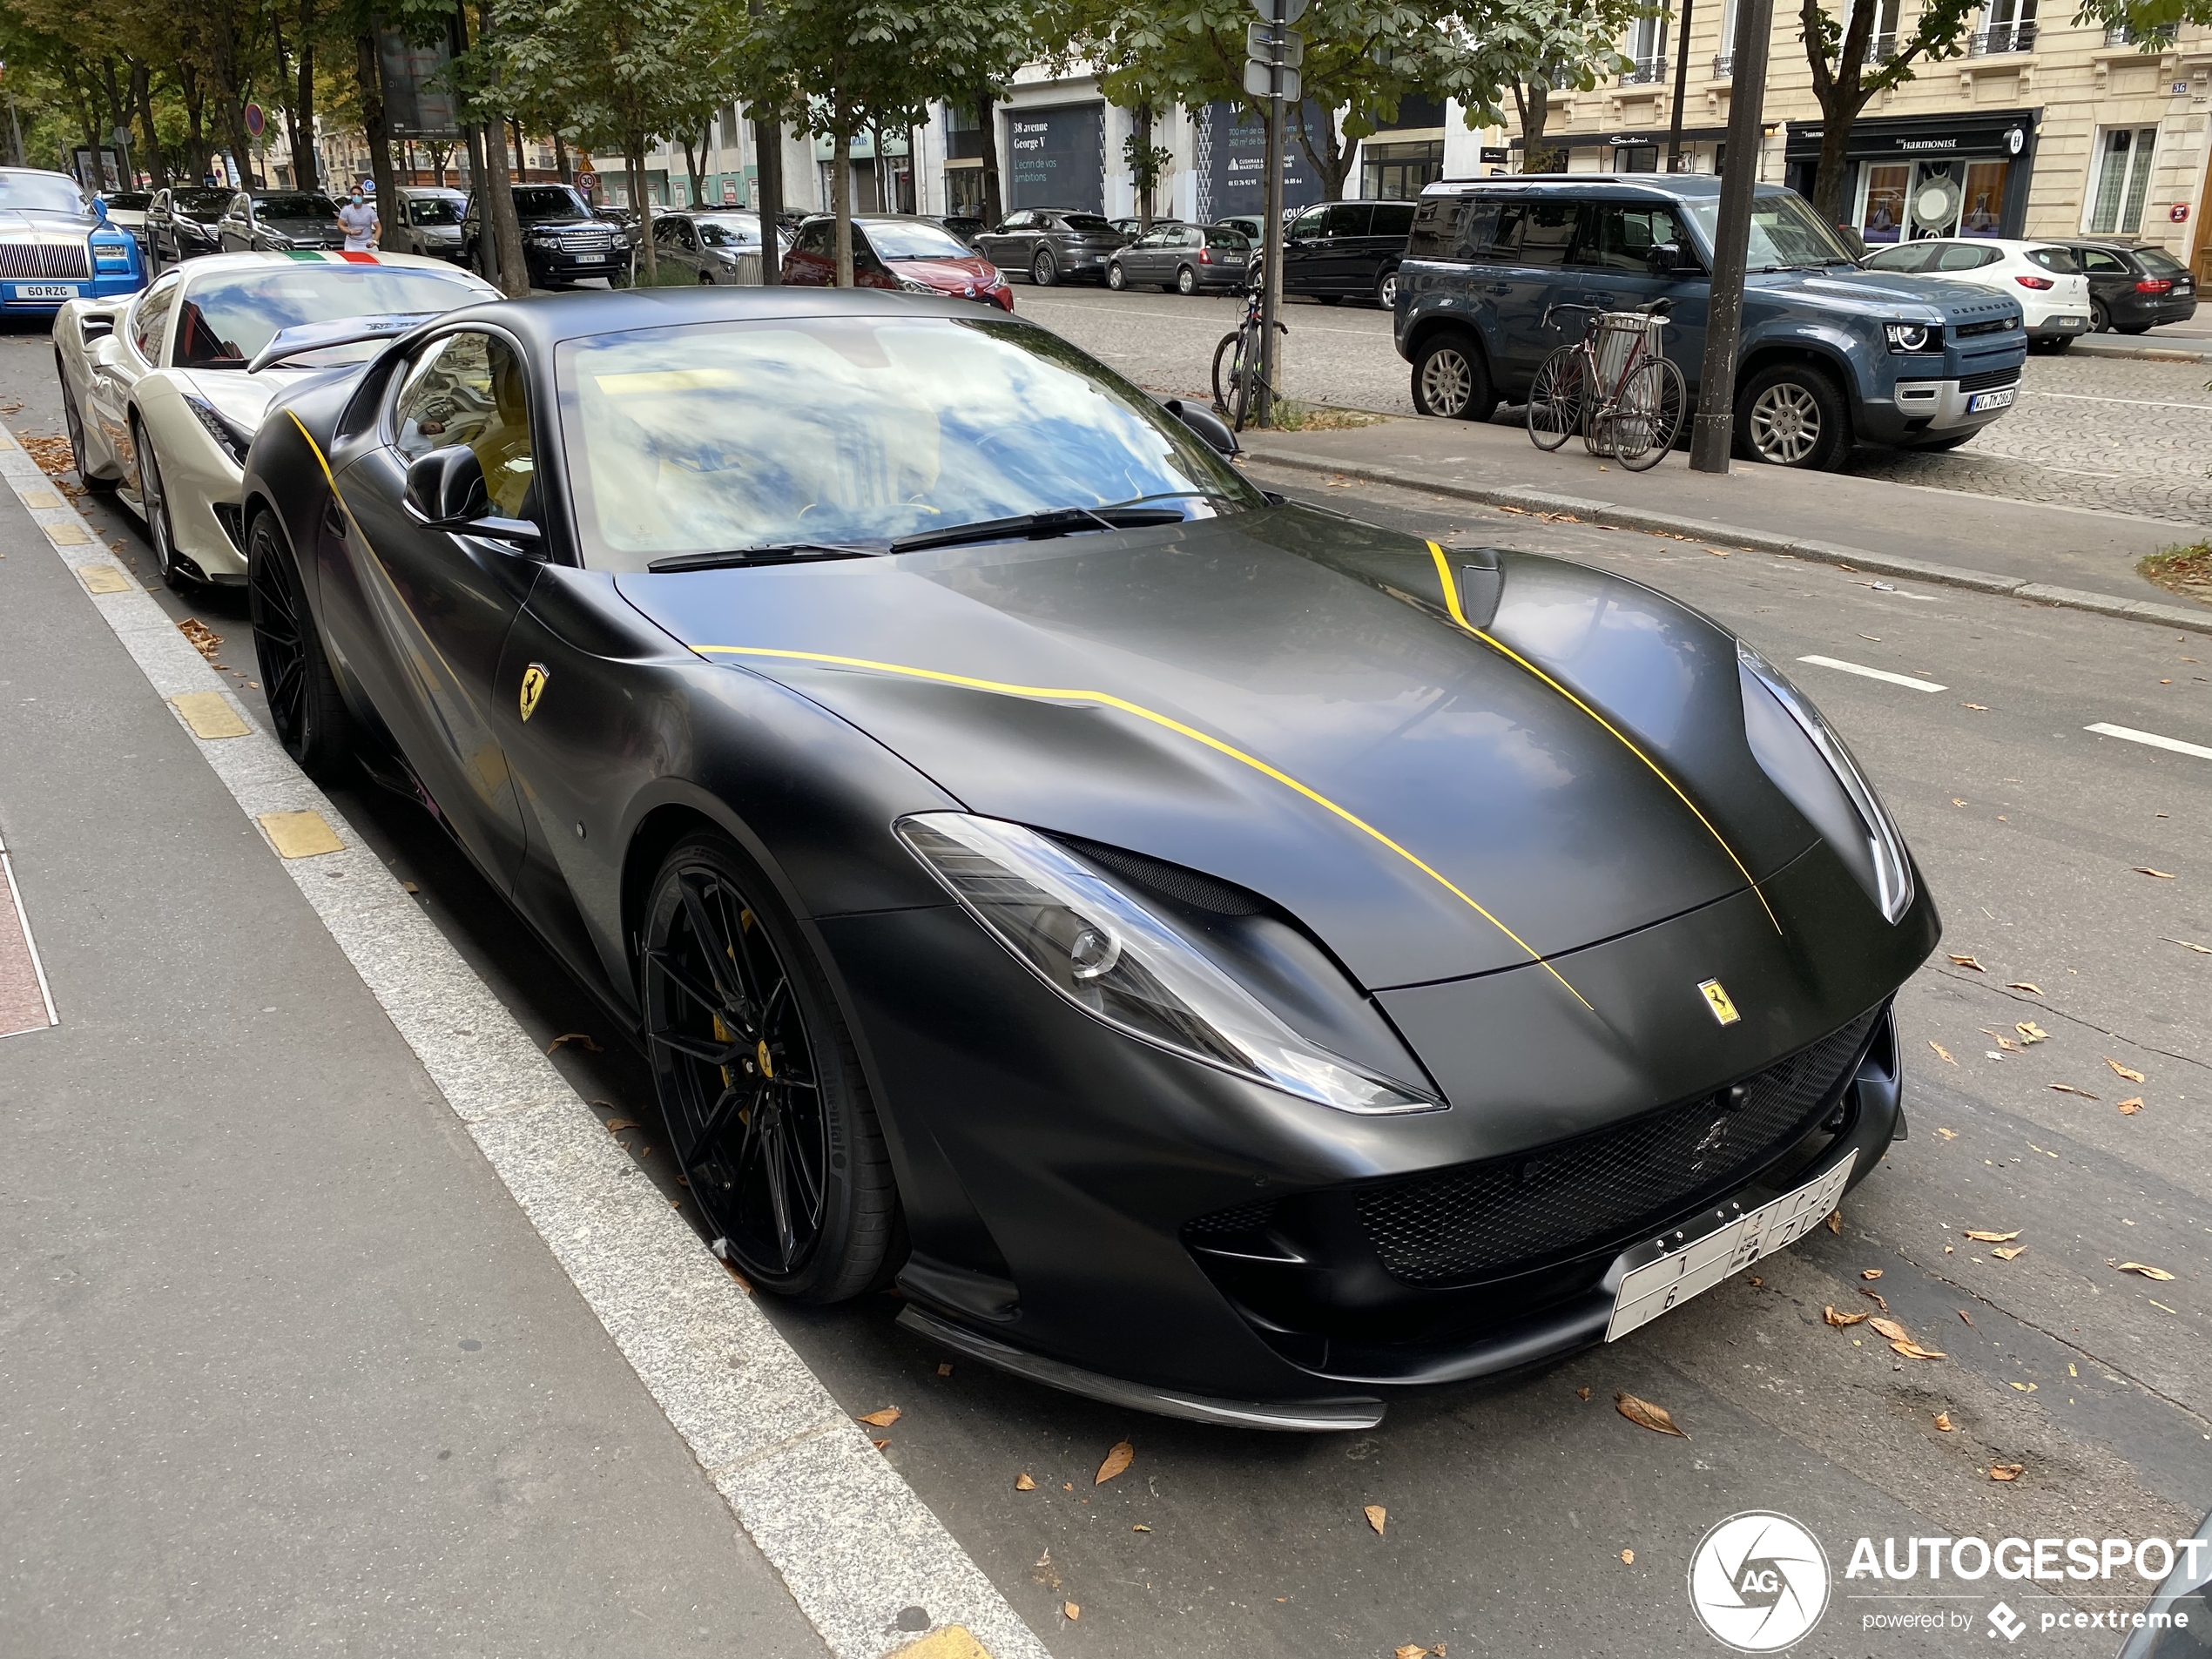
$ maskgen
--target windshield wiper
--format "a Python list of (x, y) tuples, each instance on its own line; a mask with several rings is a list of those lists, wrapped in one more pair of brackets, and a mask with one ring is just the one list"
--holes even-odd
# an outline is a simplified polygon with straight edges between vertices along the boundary
[(742, 549), (683, 554), (651, 561), (646, 567), (650, 573), (667, 573), (745, 566), (876, 556), (879, 550), (839, 544), (793, 542), (765, 544)]
[(1134, 528), (1184, 522), (1184, 513), (1176, 509), (1126, 503), (1096, 508), (1057, 509), (950, 527), (906, 536), (891, 542), (888, 551), (894, 554), (928, 548), (997, 540), (1043, 539), (1089, 530)]

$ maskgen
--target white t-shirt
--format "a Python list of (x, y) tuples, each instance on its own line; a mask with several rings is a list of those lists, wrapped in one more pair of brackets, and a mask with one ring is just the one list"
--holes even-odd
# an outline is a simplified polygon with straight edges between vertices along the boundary
[(378, 217), (375, 208), (367, 202), (357, 203), (348, 200), (338, 209), (339, 222), (346, 233), (345, 249), (348, 251), (370, 251), (369, 237), (376, 225)]

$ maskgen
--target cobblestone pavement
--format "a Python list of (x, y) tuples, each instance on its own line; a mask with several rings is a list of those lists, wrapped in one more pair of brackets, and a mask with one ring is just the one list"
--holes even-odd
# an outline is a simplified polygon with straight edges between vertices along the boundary
[[(2192, 363), (2037, 354), (2027, 361), (2019, 405), (1961, 448), (1944, 454), (1862, 451), (1851, 466), (1858, 475), (2015, 500), (2115, 511), (2212, 526), (2212, 402), (2205, 366)], [(1023, 287), (1016, 308), (1159, 392), (1205, 395), (1213, 344), (1239, 320), (1240, 300), (1184, 298), (1169, 294)], [(1285, 390), (1299, 400), (1411, 415), (1407, 369), (1392, 347), (1389, 316), (1372, 307), (1292, 302), (1286, 308)]]

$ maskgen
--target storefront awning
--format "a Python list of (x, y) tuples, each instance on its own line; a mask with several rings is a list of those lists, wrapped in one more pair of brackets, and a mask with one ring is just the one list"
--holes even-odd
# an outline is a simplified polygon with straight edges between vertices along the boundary
[[(1886, 118), (1862, 118), (1853, 124), (1847, 143), (1847, 157), (1855, 159), (1961, 153), (2006, 153), (2013, 148), (2008, 135), (2016, 129), (2031, 139), (2040, 120), (2040, 109), (2021, 108)], [(1791, 163), (1817, 160), (1822, 143), (1823, 123), (1791, 122), (1787, 125), (1785, 158)]]

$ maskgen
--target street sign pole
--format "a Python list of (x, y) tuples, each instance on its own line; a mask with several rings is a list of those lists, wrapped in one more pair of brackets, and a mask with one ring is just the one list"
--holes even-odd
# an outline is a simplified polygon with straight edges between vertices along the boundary
[(1278, 382), (1281, 359), (1277, 318), (1280, 305), (1283, 241), (1283, 177), (1285, 157), (1285, 105), (1300, 102), (1303, 38), (1291, 33), (1291, 27), (1305, 11), (1309, 0), (1251, 0), (1264, 23), (1247, 32), (1246, 91), (1264, 98), (1266, 114), (1262, 246), (1262, 334), (1257, 418), (1263, 427), (1271, 423), (1273, 389)]
[(1708, 320), (1689, 462), (1691, 470), (1726, 475), (1732, 447), (1736, 363), (1741, 328), (1749, 230), (1758, 165), (1773, 0), (1743, 0), (1738, 9), (1730, 78), (1730, 103), (1710, 287)]

